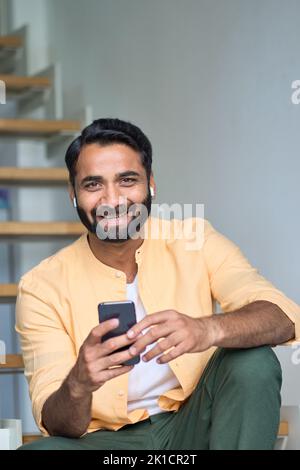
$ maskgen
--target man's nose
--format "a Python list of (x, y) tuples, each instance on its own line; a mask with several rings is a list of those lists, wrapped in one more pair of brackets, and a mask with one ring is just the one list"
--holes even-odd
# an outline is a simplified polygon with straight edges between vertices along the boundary
[(108, 186), (107, 186), (102, 194), (100, 203), (108, 206), (114, 208), (126, 202), (126, 197), (122, 196), (118, 188), (114, 185), (110, 185)]

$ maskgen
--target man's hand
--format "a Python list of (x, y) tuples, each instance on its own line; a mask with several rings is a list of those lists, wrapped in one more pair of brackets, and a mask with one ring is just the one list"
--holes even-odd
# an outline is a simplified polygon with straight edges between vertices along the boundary
[(96, 390), (109, 380), (113, 378), (129, 372), (134, 366), (119, 366), (124, 362), (132, 358), (132, 354), (128, 350), (120, 352), (115, 352), (120, 348), (132, 344), (133, 340), (128, 338), (126, 334), (113, 338), (101, 343), (101, 339), (104, 335), (118, 326), (118, 319), (112, 319), (102, 323), (93, 328), (81, 347), (79, 353), (76, 363), (69, 375), (68, 378), (74, 398), (83, 396)]
[[(144, 362), (159, 355), (163, 355), (156, 362), (166, 363), (185, 353), (202, 352), (213, 346), (228, 348), (249, 348), (264, 345), (278, 345), (295, 337), (295, 326), (285, 313), (275, 304), (268, 301), (258, 300), (242, 307), (235, 311), (198, 318), (192, 318), (172, 310), (168, 310), (149, 315), (130, 329), (127, 333), (128, 338), (137, 340), (129, 349), (133, 356), (140, 353), (146, 346), (159, 341), (143, 358)], [(142, 331), (150, 328), (141, 338), (137, 337)]]
[(120, 348), (128, 346), (134, 342), (137, 338), (130, 340), (125, 334), (108, 340), (101, 344), (101, 339), (104, 335), (118, 326), (118, 319), (113, 319), (104, 322), (92, 329), (90, 333), (82, 345), (76, 363), (58, 390), (48, 397), (44, 405), (42, 411), (42, 419), (45, 427), (51, 435), (60, 435), (75, 438), (80, 437), (86, 431), (91, 419), (92, 393), (105, 384), (108, 380), (126, 373), (131, 370), (134, 366), (121, 366), (124, 362), (132, 358), (132, 354), (127, 350), (120, 352), (115, 352)]
[[(161, 339), (142, 359), (148, 361), (159, 355), (163, 355), (156, 361), (159, 363), (167, 363), (172, 360), (185, 353), (201, 352), (213, 346), (217, 340), (219, 332), (216, 324), (212, 321), (210, 316), (195, 319), (174, 310), (167, 310), (149, 315), (130, 329), (127, 333), (129, 339), (134, 339), (137, 341), (130, 347), (130, 351), (133, 357), (140, 353), (149, 345), (156, 342)], [(139, 339), (137, 337), (144, 329), (150, 329)], [(165, 354), (164, 354), (167, 350), (171, 350)]]

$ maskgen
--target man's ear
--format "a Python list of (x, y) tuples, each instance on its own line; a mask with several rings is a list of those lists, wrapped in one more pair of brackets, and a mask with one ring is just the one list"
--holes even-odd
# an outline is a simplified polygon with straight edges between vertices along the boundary
[(153, 198), (156, 194), (156, 185), (152, 171), (151, 173), (149, 183), (150, 188), (152, 188), (153, 196)]
[(69, 196), (73, 206), (75, 207), (74, 203), (74, 199), (76, 202), (76, 198), (74, 189), (73, 185), (69, 182), (68, 187)]

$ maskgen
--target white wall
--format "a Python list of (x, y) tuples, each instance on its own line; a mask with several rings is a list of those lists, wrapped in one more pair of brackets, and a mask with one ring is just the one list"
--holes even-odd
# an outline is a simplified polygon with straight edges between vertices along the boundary
[[(300, 219), (298, 215), (300, 160), (298, 156), (298, 138), (300, 126), (300, 107), (291, 103), (291, 81), (300, 78), (298, 43), (300, 39), (299, 21), (300, 1), (264, 0), (187, 0), (49, 0), (16, 0), (19, 21), (25, 17), (40, 32), (44, 46), (40, 59), (62, 62), (64, 98), (68, 117), (83, 103), (93, 105), (94, 117), (114, 116), (131, 120), (141, 126), (151, 139), (154, 147), (154, 169), (158, 186), (157, 202), (205, 203), (206, 216), (216, 227), (239, 245), (250, 260), (265, 276), (300, 304), (299, 243)], [(285, 369), (284, 404), (299, 405), (300, 379), (298, 366), (292, 364), (290, 349), (282, 349), (279, 354)], [(40, 2), (40, 25), (36, 27), (35, 9)]]

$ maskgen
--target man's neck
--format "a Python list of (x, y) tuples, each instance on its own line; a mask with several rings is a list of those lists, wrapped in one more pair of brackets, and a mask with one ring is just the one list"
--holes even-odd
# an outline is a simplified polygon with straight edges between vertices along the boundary
[(131, 239), (125, 240), (121, 242), (109, 242), (100, 240), (95, 234), (89, 233), (88, 236), (89, 245), (95, 257), (104, 264), (105, 264), (115, 269), (125, 272), (127, 276), (127, 281), (130, 281), (135, 275), (137, 271), (137, 267), (135, 259), (135, 252), (142, 244), (144, 240), (141, 237), (135, 240)]

